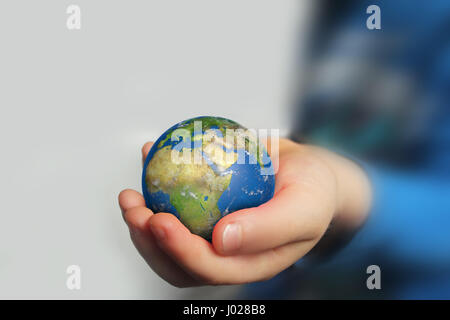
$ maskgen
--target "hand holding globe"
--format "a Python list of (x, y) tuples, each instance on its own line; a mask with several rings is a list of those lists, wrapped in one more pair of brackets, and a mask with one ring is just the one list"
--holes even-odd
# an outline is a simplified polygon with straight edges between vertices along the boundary
[[(364, 172), (354, 163), (333, 153), (314, 147), (298, 144), (286, 139), (279, 139), (279, 169), (277, 173), (273, 198), (258, 206), (235, 211), (221, 217), (213, 227), (211, 242), (192, 232), (173, 213), (165, 212), (155, 213), (147, 207), (144, 197), (136, 191), (127, 189), (119, 194), (119, 203), (125, 220), (129, 228), (131, 239), (141, 255), (156, 273), (171, 284), (180, 287), (195, 286), (209, 284), (238, 284), (269, 279), (294, 263), (315, 247), (328, 228), (331, 221), (334, 221), (331, 237), (343, 230), (355, 230), (364, 222), (370, 203), (370, 188)], [(143, 159), (147, 159), (153, 143), (146, 143), (142, 149)]]

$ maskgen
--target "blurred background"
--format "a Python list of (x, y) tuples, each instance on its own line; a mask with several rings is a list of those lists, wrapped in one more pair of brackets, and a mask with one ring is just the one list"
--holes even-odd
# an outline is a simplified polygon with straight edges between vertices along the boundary
[[(140, 190), (141, 173), (140, 150), (143, 143), (156, 138), (165, 130), (177, 122), (197, 115), (216, 115), (230, 118), (250, 128), (278, 128), (286, 135), (289, 115), (283, 112), (287, 104), (292, 62), (298, 40), (298, 31), (306, 21), (309, 4), (292, 0), (278, 1), (139, 0), (123, 1), (7, 0), (0, 2), (0, 141), (1, 145), (0, 188), (2, 211), (0, 227), (0, 298), (226, 298), (235, 296), (238, 287), (179, 289), (168, 285), (151, 271), (132, 245), (117, 203), (117, 196), (121, 189), (129, 187)], [(80, 265), (82, 274), (82, 290), (69, 291), (66, 286), (66, 268), (71, 264)], [(73, 3), (81, 8), (81, 29), (69, 31), (66, 26), (66, 9)]]

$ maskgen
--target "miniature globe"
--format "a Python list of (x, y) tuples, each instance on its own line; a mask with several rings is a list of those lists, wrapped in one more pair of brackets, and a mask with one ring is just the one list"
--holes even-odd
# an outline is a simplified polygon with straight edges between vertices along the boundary
[(275, 177), (271, 160), (264, 146), (257, 141), (256, 133), (231, 120), (218, 117), (197, 117), (180, 122), (164, 132), (154, 144), (148, 154), (144, 165), (142, 181), (143, 191), (147, 207), (155, 213), (166, 212), (173, 214), (193, 233), (210, 240), (214, 226), (222, 217), (234, 211), (261, 205), (273, 197), (275, 185)]

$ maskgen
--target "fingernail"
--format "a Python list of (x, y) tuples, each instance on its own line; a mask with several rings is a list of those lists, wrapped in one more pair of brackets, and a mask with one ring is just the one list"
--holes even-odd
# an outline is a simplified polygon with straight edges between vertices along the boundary
[(223, 246), (223, 250), (226, 252), (231, 252), (236, 250), (240, 248), (242, 240), (242, 229), (240, 225), (240, 224), (235, 223), (231, 223), (226, 226), (222, 236)]
[(151, 227), (150, 225), (151, 230), (157, 241), (163, 241), (165, 238), (166, 237), (165, 232), (162, 228), (158, 228), (158, 227), (152, 225)]

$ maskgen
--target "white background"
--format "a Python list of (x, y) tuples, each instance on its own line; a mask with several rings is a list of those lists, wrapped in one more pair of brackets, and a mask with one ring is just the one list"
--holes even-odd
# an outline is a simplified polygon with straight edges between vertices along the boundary
[[(121, 189), (129, 187), (139, 190), (141, 177), (140, 148), (145, 141), (155, 139), (166, 129), (177, 122), (196, 115), (216, 115), (230, 118), (250, 128), (279, 128), (284, 134), (287, 130), (289, 88), (298, 36), (307, 15), (305, 5), (293, 0), (232, 0), (86, 1), (35, 1), (5, 0), (0, 3), (0, 127), (1, 155), (0, 178), (1, 211), (0, 234), (0, 298), (232, 298), (239, 287), (179, 289), (166, 284), (144, 262), (131, 243), (117, 204), (117, 196)], [(82, 290), (70, 292), (66, 287), (66, 267), (72, 264), (80, 265), (82, 270)], [(81, 6), (82, 28), (78, 32), (66, 29), (66, 8), (70, 3)]]

